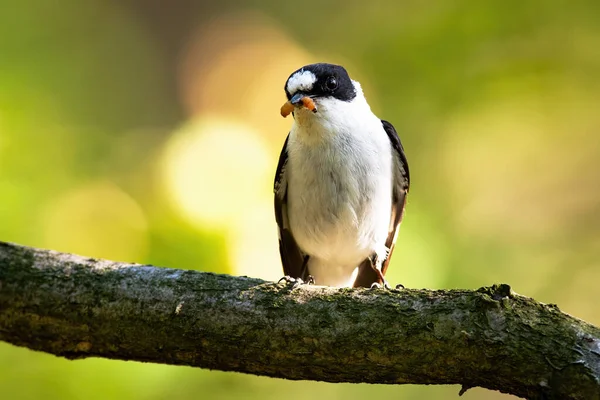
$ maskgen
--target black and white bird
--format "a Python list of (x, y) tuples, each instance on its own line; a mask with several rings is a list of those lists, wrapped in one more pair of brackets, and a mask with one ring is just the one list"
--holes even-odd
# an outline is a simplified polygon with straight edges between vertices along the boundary
[(285, 92), (288, 100), (281, 109), (282, 116), (293, 114), (294, 122), (281, 151), (274, 183), (276, 220), (278, 225), (281, 258), (285, 275), (302, 281), (312, 280), (318, 285), (341, 287), (370, 287), (376, 284), (388, 286), (384, 276), (390, 260), (404, 212), (410, 179), (408, 166), (403, 147), (395, 129), (389, 122), (381, 120), (372, 112), (359, 83), (351, 79), (343, 66), (319, 63), (305, 66), (291, 74), (285, 85)]

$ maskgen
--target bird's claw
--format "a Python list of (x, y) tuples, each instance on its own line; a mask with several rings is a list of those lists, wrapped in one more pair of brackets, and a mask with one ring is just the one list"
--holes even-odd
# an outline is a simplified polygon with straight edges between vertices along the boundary
[(287, 275), (283, 277), (277, 282), (278, 284), (284, 281), (288, 284), (293, 284), (292, 289), (291, 287), (292, 290), (300, 286), (305, 284), (310, 285), (315, 283), (314, 276), (313, 278), (310, 274), (308, 277), (306, 283), (303, 279), (299, 278), (294, 278)]
[(405, 289), (404, 285), (400, 284), (397, 284), (395, 287), (396, 290)]
[(293, 285), (292, 288), (293, 289), (305, 283), (304, 282), (301, 278), (294, 278), (286, 275), (286, 276), (283, 277), (277, 282), (278, 284), (282, 282), (283, 281), (287, 284), (291, 284)]
[(391, 289), (387, 281), (385, 279), (382, 284), (375, 282), (371, 285), (370, 289), (382, 289), (389, 290)]
[(291, 277), (287, 275), (285, 276), (284, 276), (278, 280), (277, 284), (282, 283), (280, 282), (285, 281), (287, 283), (295, 283), (296, 281), (296, 279)]

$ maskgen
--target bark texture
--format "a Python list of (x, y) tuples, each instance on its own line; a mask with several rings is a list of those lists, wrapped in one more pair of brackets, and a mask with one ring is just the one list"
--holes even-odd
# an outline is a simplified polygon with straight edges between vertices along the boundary
[(556, 306), (543, 304), (512, 292), (508, 285), (496, 285), (475, 290), (424, 290), (340, 289), (311, 286), (295, 288), (285, 283), (277, 284), (256, 279), (121, 263), (31, 248), (0, 242), (0, 340), (71, 359), (94, 357), (183, 365), (291, 379), (392, 384), (463, 384), (463, 389), (479, 386), (533, 399), (600, 399), (600, 329), (560, 311)]

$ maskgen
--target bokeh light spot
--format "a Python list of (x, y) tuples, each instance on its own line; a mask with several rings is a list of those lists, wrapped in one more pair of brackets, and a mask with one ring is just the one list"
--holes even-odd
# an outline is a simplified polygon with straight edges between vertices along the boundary
[(162, 162), (162, 172), (166, 194), (179, 212), (193, 223), (204, 228), (235, 228), (248, 209), (267, 200), (272, 192), (272, 159), (259, 135), (249, 127), (224, 118), (208, 117), (200, 117), (193, 120), (174, 133), (166, 149)]

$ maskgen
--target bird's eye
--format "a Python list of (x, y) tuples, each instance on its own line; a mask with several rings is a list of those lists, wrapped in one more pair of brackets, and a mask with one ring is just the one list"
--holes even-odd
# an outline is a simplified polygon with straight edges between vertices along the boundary
[(328, 76), (326, 83), (326, 87), (327, 89), (332, 91), (336, 89), (338, 87), (338, 83), (335, 77), (331, 76), (329, 78)]

